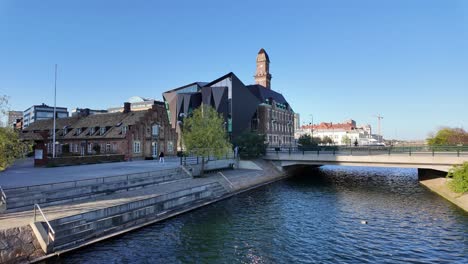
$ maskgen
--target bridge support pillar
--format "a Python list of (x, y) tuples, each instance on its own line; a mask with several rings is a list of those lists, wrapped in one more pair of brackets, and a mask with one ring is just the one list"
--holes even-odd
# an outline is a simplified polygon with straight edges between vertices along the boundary
[(442, 177), (442, 178), (446, 177), (447, 173), (448, 172), (436, 170), (430, 169), (424, 169), (418, 168), (418, 180), (423, 180), (427, 179), (438, 178)]

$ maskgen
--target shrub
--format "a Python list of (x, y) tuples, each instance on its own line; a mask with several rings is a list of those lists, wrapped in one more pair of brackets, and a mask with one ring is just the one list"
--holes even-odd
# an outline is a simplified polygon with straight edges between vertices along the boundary
[(468, 162), (464, 162), (462, 165), (458, 165), (453, 167), (449, 172), (447, 176), (447, 177), (452, 179), (449, 183), (449, 187), (455, 192), (460, 193), (464, 193), (468, 192)]

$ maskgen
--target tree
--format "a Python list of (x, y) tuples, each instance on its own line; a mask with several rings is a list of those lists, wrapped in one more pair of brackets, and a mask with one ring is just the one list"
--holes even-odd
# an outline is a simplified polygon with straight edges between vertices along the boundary
[(13, 128), (4, 127), (0, 127), (0, 171), (3, 171), (15, 161), (15, 159), (19, 158), (32, 149), (32, 145), (28, 142), (24, 142), (20, 140), (19, 136), (19, 132), (14, 130)]
[(239, 147), (239, 153), (241, 157), (246, 158), (256, 158), (261, 156), (265, 154), (267, 145), (265, 142), (267, 137), (263, 134), (259, 134), (252, 132), (244, 132), (235, 139), (234, 144)]
[(325, 136), (322, 140), (322, 144), (332, 144), (333, 142), (333, 141), (329, 136)]
[(351, 138), (349, 138), (346, 134), (343, 138), (342, 136), (342, 144), (349, 145), (351, 145)]
[(451, 128), (445, 127), (447, 128), (443, 128), (439, 129), (435, 135), (430, 136), (427, 140), (428, 145), (432, 146), (451, 145), (468, 145), (468, 131), (467, 133), (464, 129), (458, 128)]
[(0, 96), (0, 127), (2, 127), (4, 122), (4, 120), (9, 109), (9, 97), (5, 95), (1, 95), (3, 96)]
[(299, 137), (301, 138), (298, 139), (298, 143), (302, 148), (306, 149), (311, 147), (315, 147), (319, 144), (321, 143), (321, 139), (316, 137), (312, 138), (309, 134), (305, 134)]
[(204, 164), (205, 158), (211, 155), (218, 157), (222, 157), (233, 148), (228, 141), (223, 118), (221, 116), (215, 109), (208, 105), (202, 104), (202, 106), (194, 110), (190, 116), (184, 119), (183, 124), (182, 138), (186, 149), (189, 153), (202, 157), (202, 168), (201, 173), (203, 176)]

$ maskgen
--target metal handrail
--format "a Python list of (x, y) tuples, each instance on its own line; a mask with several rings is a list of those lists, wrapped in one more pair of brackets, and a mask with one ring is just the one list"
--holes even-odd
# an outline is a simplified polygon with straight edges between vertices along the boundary
[(34, 216), (33, 221), (36, 222), (36, 207), (40, 213), (45, 221), (47, 225), (47, 243), (49, 246), (50, 242), (50, 239), (52, 239), (52, 241), (55, 241), (55, 232), (49, 222), (45, 215), (38, 204), (34, 204)]
[(5, 204), (7, 203), (7, 197), (4, 191), (0, 185), (0, 193), (1, 191), (0, 197), (0, 201), (4, 202), (2, 203)]

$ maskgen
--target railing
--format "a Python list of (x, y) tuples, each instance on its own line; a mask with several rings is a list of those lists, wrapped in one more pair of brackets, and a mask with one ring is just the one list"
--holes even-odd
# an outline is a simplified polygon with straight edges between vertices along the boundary
[(1, 204), (6, 204), (7, 202), (7, 197), (4, 191), (0, 185), (0, 200)]
[[(36, 212), (38, 210), (39, 212), (42, 216), (46, 224), (47, 228), (47, 245), (50, 245), (51, 239), (53, 243), (54, 240), (55, 242), (55, 232), (38, 204), (34, 204), (34, 216), (33, 221), (36, 222)], [(35, 209), (37, 208), (37, 210)]]
[(361, 146), (353, 147), (331, 146), (318, 146), (316, 147), (276, 147), (267, 149), (267, 153), (281, 153), (296, 154), (300, 153), (304, 155), (308, 154), (323, 155), (397, 155), (406, 155), (410, 156), (417, 155), (428, 155), (432, 156), (449, 155), (455, 155), (458, 157), (468, 155), (468, 146), (394, 146)]
[[(201, 164), (202, 160), (202, 157), (198, 156), (193, 156), (190, 155), (186, 156), (181, 156), (180, 159), (180, 165), (196, 165)], [(208, 156), (209, 157), (204, 157), (204, 162), (211, 161), (229, 159), (234, 159), (235, 157), (234, 153), (232, 151), (231, 153), (227, 153), (223, 155), (224, 156), (218, 158), (212, 155)]]
[(127, 174), (94, 178), (84, 179), (71, 181), (67, 181), (45, 184), (33, 185), (21, 187), (17, 187), (5, 189), (5, 190), (10, 191), (29, 191), (40, 190), (42, 191), (51, 190), (55, 188), (73, 188), (80, 187), (97, 184), (106, 183), (116, 182), (125, 180), (128, 181), (132, 179), (139, 179), (147, 177), (154, 177), (158, 175), (162, 174), (177, 168), (169, 168), (169, 169), (150, 171), (152, 172), (139, 172)]

